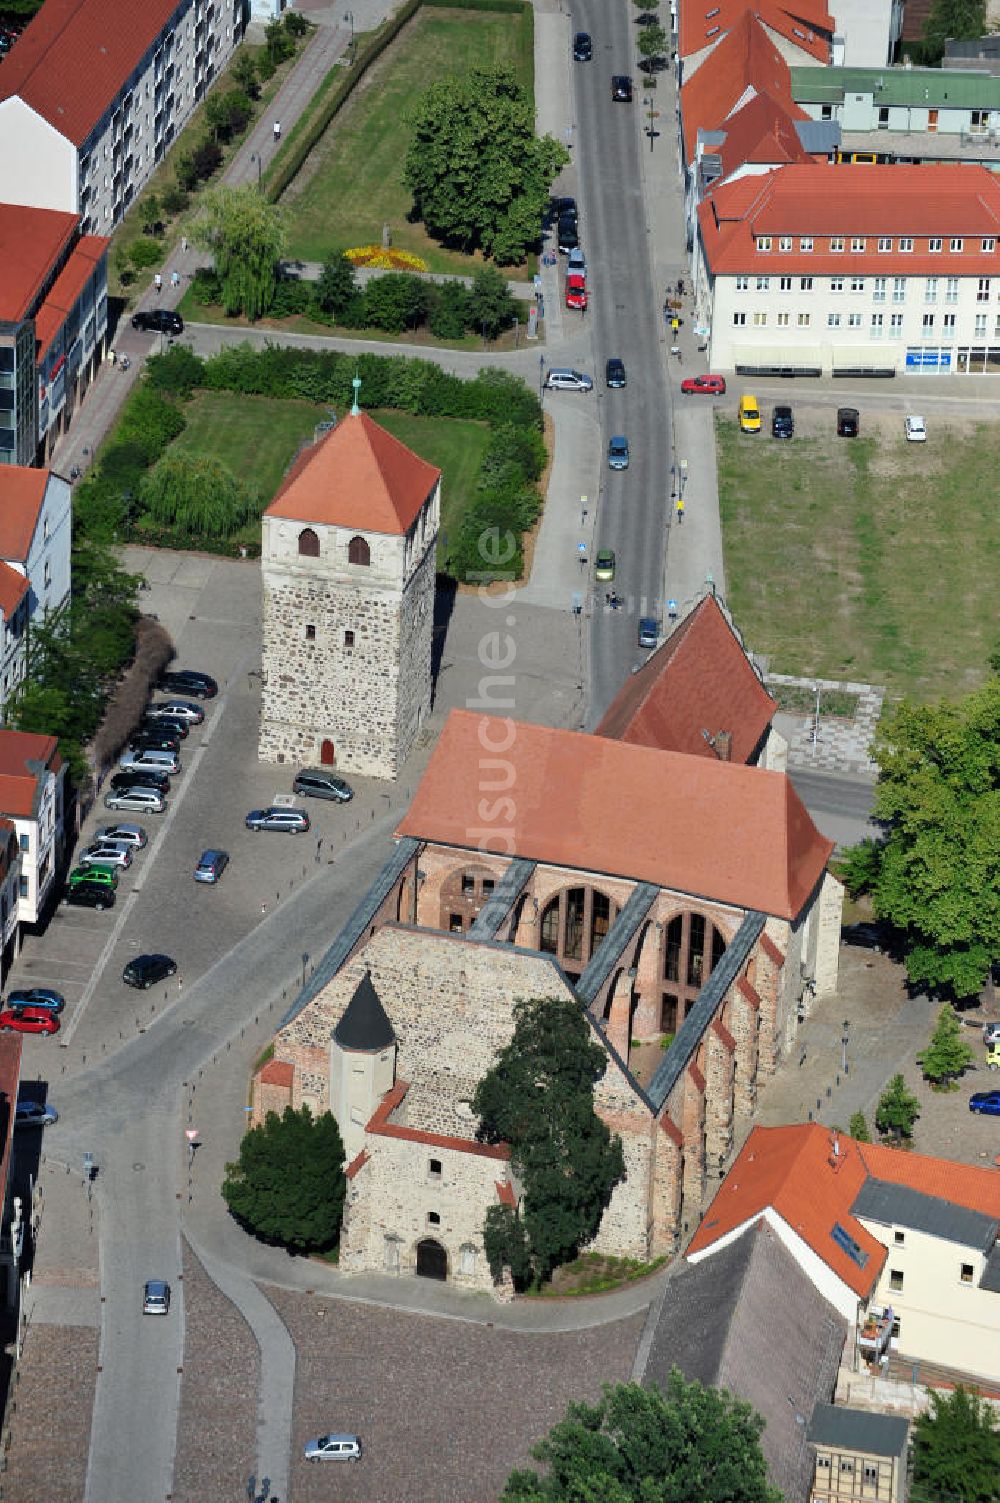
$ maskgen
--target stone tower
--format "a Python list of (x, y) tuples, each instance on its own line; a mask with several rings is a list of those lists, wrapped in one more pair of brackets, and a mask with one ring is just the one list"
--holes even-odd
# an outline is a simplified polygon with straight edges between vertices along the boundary
[(440, 473), (355, 407), (349, 415), (299, 456), (263, 517), (262, 556), (263, 608), (263, 681), (259, 757), (267, 761), (326, 765), (383, 778), (396, 778), (429, 709), (436, 544), (440, 514)]
[(395, 1082), (396, 1040), (393, 1028), (367, 970), (333, 1032), (330, 1059), (330, 1108), (338, 1124), (349, 1164), (365, 1145), (365, 1128), (383, 1096)]

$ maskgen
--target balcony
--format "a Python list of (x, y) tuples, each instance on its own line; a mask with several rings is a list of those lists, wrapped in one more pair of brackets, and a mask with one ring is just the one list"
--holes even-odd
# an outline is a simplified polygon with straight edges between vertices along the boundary
[(889, 1348), (895, 1316), (890, 1305), (881, 1315), (869, 1315), (858, 1330), (857, 1341), (858, 1350), (868, 1363), (878, 1363)]

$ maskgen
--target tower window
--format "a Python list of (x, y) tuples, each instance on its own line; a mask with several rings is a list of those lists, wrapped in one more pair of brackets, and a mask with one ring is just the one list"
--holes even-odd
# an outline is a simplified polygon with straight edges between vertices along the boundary
[(366, 566), (370, 566), (370, 548), (365, 539), (359, 536), (355, 536), (350, 541), (348, 547), (348, 563)]
[(308, 641), (314, 641), (316, 638), (316, 626), (308, 623), (305, 628), (305, 639)]
[(427, 1213), (427, 1220), (429, 1224), (435, 1226), (440, 1224), (440, 1214), (432, 1211)]
[(319, 538), (316, 532), (310, 528), (304, 528), (298, 536), (298, 551), (300, 556), (318, 557), (320, 552)]
[(432, 1157), (429, 1162), (429, 1172), (432, 1176), (439, 1177), (442, 1175), (442, 1161)]
[(355, 634), (353, 630), (345, 630), (344, 637), (344, 644), (345, 648), (352, 648), (355, 644)]

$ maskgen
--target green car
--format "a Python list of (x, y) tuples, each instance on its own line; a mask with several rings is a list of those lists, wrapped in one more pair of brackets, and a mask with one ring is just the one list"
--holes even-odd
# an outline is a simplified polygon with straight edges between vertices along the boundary
[(602, 550), (597, 553), (595, 564), (595, 579), (599, 581), (612, 581), (615, 576), (616, 557), (612, 550)]
[(69, 875), (67, 879), (67, 887), (72, 888), (82, 883), (89, 883), (116, 889), (118, 884), (118, 874), (113, 868), (99, 865), (77, 866)]

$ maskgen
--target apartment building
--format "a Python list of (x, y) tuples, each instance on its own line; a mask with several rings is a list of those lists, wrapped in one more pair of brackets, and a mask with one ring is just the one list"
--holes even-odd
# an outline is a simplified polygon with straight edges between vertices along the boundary
[(241, 38), (245, 14), (243, 0), (144, 0), (138, 4), (122, 4), (120, 0), (46, 0), (0, 69), (0, 201), (79, 215), (84, 233), (108, 233), (118, 223)]
[(27, 627), (59, 609), (69, 600), (71, 576), (71, 487), (65, 479), (47, 470), (15, 466), (0, 468), (0, 610), (3, 618), (0, 636), (0, 721), (8, 699), (25, 677)]
[(763, 175), (719, 184), (699, 207), (693, 274), (697, 322), (710, 327), (711, 368), (748, 375), (876, 375), (900, 371), (981, 372), (1000, 365), (1000, 183), (983, 167), (818, 165), (792, 164)]
[[(107, 330), (107, 237), (80, 235), (77, 214), (0, 202), (0, 466), (29, 466), (48, 455), (57, 436), (64, 430), (102, 359)], [(0, 121), (0, 176), (8, 157), (4, 129)]]
[(17, 917), (20, 923), (36, 923), (41, 915), (53, 884), (64, 840), (64, 786), (65, 770), (55, 737), (0, 728), (0, 815), (13, 822), (20, 850), (21, 863), (18, 881)]

